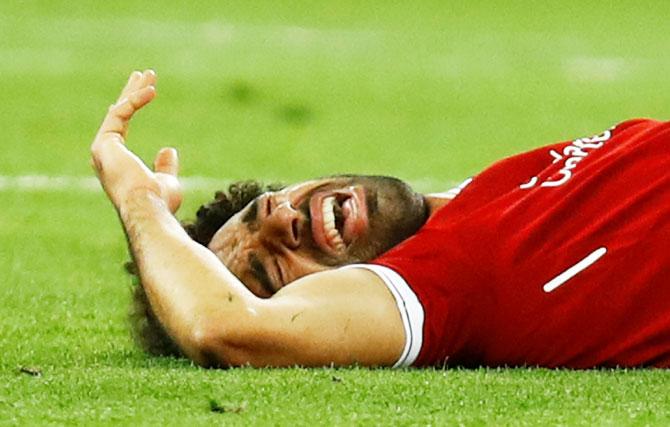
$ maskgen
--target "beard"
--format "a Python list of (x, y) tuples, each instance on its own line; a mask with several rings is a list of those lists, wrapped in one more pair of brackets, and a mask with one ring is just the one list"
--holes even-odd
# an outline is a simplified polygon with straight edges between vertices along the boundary
[[(375, 259), (398, 244), (416, 233), (425, 223), (429, 215), (428, 208), (423, 196), (415, 191), (405, 182), (397, 178), (386, 176), (352, 175), (338, 175), (329, 178), (348, 180), (346, 185), (361, 185), (365, 190), (365, 194), (368, 211), (368, 232), (353, 242), (342, 256), (334, 257), (328, 256), (318, 249), (314, 243), (310, 242), (313, 247), (314, 258), (323, 264), (334, 267), (349, 264), (365, 262)], [(301, 209), (305, 214), (309, 215), (309, 210), (306, 206)]]
[(368, 205), (369, 231), (365, 236), (352, 244), (350, 250), (352, 256), (356, 258), (356, 262), (369, 261), (377, 257), (416, 233), (425, 223), (428, 217), (428, 208), (422, 195), (416, 192), (406, 183), (396, 178), (383, 176), (367, 176), (359, 178), (366, 189), (366, 197)]

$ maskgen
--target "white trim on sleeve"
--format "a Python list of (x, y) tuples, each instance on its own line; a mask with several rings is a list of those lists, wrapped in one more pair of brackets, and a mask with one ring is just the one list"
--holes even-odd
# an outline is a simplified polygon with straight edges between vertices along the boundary
[(380, 277), (394, 297), (404, 326), (406, 340), (404, 348), (400, 357), (393, 367), (406, 367), (412, 365), (416, 359), (422, 347), (423, 338), (424, 310), (417, 296), (404, 279), (403, 277), (393, 270), (387, 267), (373, 264), (352, 264), (342, 268), (363, 268), (373, 272)]

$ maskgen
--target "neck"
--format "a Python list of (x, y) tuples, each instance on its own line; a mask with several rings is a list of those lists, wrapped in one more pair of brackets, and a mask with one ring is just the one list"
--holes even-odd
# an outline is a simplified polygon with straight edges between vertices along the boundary
[(438, 194), (427, 194), (423, 196), (428, 210), (428, 214), (429, 218), (437, 212), (441, 208), (451, 201), (451, 199), (442, 195)]

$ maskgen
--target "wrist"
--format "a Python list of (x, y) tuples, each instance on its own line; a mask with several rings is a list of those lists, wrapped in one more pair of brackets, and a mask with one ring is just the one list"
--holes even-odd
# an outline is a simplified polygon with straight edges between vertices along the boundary
[(138, 187), (129, 191), (120, 202), (118, 208), (119, 214), (124, 224), (136, 221), (146, 217), (154, 217), (161, 212), (169, 212), (168, 208), (165, 202), (161, 197), (156, 190), (148, 187)]

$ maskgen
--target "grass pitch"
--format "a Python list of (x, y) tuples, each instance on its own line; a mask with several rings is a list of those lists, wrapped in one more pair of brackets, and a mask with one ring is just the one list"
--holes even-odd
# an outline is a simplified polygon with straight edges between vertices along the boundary
[[(294, 1), (184, 5), (179, 3), (27, 1), (0, 3), (0, 207), (0, 425), (74, 424), (171, 425), (206, 424), (294, 424), (637, 425), (670, 424), (670, 372), (656, 370), (571, 372), (536, 369), (424, 370), (306, 369), (213, 371), (200, 369), (183, 360), (148, 358), (133, 347), (125, 322), (130, 284), (121, 267), (126, 247), (116, 217), (101, 192), (71, 183), (89, 176), (88, 145), (106, 109), (133, 68), (155, 67), (159, 74), (159, 98), (133, 122), (129, 144), (147, 159), (164, 144), (181, 149), (184, 174), (228, 181), (247, 177), (289, 181), (340, 172), (386, 173), (409, 179), (422, 190), (437, 191), (477, 171), (497, 158), (542, 144), (597, 132), (625, 118), (647, 116), (667, 119), (670, 63), (667, 2), (602, 2), (475, 2), (447, 5), (442, 2), (339, 1), (334, 4)], [(182, 216), (186, 217), (217, 188), (200, 185), (188, 192)], [(34, 175), (69, 177), (64, 185), (36, 186)]]

